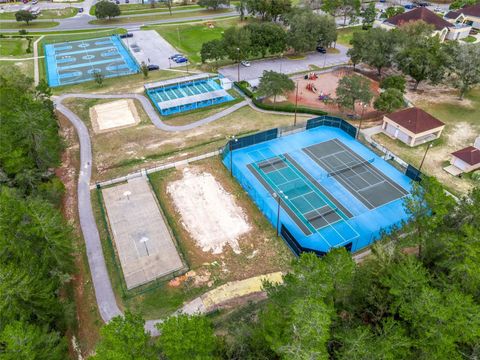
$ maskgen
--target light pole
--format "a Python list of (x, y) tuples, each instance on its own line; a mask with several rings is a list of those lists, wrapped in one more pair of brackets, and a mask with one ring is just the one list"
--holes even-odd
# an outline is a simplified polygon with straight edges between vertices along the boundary
[[(278, 238), (279, 234), (280, 214), (281, 206), (281, 198), (283, 193), (284, 192), (280, 190), (278, 193), (276, 192), (273, 193), (273, 197), (277, 199), (277, 212), (276, 231), (276, 235)], [(288, 199), (288, 196), (284, 195), (285, 199)]]
[(433, 144), (430, 143), (427, 147), (421, 162), (419, 167), (418, 171), (421, 172), (422, 167), (426, 158), (428, 152), (431, 147), (433, 147)]
[(366, 109), (367, 104), (363, 103), (362, 104), (362, 111), (359, 124), (358, 130), (356, 135), (356, 139), (358, 139), (359, 134), (361, 130), (362, 123), (364, 115), (365, 107)]
[(233, 134), (229, 139), (229, 146), (230, 164), (230, 174), (233, 178), (233, 155), (232, 146), (232, 142), (238, 142), (238, 140)]
[(279, 72), (282, 73), (283, 57), (284, 54), (282, 52), (280, 55), (280, 68)]
[(294, 122), (294, 126), (296, 126), (297, 120), (297, 113), (298, 97), (298, 92), (299, 84), (299, 80), (297, 80), (296, 83), (296, 90), (295, 103), (295, 107)]
[(237, 82), (240, 82), (240, 48), (236, 47), (238, 48), (236, 49), (238, 53), (238, 59), (237, 76)]

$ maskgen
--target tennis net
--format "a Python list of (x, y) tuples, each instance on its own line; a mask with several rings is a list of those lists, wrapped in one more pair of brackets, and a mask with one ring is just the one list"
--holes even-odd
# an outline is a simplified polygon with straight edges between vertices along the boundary
[(373, 162), (374, 162), (375, 159), (373, 158), (371, 159), (359, 162), (353, 165), (345, 167), (329, 172), (327, 176), (330, 177), (341, 174), (350, 170), (352, 170), (362, 166), (364, 166)]

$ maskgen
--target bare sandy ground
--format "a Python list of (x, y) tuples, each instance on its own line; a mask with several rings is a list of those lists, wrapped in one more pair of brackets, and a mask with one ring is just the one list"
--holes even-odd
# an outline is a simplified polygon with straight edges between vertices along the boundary
[(189, 167), (183, 169), (183, 178), (167, 185), (167, 192), (172, 197), (175, 207), (180, 214), (182, 223), (200, 248), (205, 252), (211, 252), (215, 254), (221, 254), (226, 244), (230, 246), (236, 254), (241, 252), (238, 239), (251, 229), (242, 208), (237, 206), (232, 195), (226, 192), (219, 182), (209, 173), (200, 173)]
[(124, 100), (119, 100), (96, 105), (90, 108), (90, 117), (92, 122), (92, 126), (95, 133), (99, 133), (135, 125), (141, 121), (134, 103), (133, 99), (122, 99)]

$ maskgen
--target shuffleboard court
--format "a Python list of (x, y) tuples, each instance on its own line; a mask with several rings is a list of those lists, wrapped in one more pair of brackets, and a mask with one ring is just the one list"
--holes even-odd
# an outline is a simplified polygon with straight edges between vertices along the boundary
[(340, 183), (358, 199), (369, 209), (373, 209), (405, 196), (408, 192), (383, 173), (377, 169), (371, 164), (374, 160), (374, 158), (366, 160), (356, 154), (337, 139), (334, 139), (307, 147), (303, 149), (314, 161), (328, 172), (328, 176), (334, 177)]
[(132, 74), (139, 72), (139, 66), (124, 45), (117, 36), (106, 37), (53, 44), (46, 44), (44, 47), (48, 84), (52, 87), (73, 84), (93, 80), (96, 72), (106, 78)]
[(127, 287), (131, 289), (161, 277), (171, 274), (184, 268), (184, 265), (178, 253), (171, 235), (147, 181), (144, 177), (128, 181), (128, 183), (108, 188), (102, 190), (104, 200), (111, 229)]

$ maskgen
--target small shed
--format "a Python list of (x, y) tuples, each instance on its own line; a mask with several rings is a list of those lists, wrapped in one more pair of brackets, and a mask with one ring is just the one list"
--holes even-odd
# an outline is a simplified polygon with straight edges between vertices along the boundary
[(445, 124), (439, 120), (423, 110), (415, 107), (402, 110), (384, 116), (382, 127), (383, 132), (394, 139), (398, 139), (410, 146), (416, 146), (439, 138), (444, 128)]
[(473, 146), (469, 146), (465, 148), (452, 153), (450, 162), (452, 166), (456, 167), (464, 173), (468, 173), (478, 169), (480, 169), (480, 149)]

